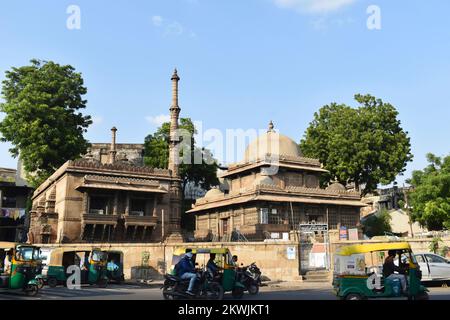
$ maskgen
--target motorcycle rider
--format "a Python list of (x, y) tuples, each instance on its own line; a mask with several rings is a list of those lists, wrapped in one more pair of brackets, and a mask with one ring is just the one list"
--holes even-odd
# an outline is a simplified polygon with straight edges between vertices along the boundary
[(192, 249), (186, 249), (186, 252), (184, 256), (180, 261), (177, 266), (178, 272), (177, 272), (179, 277), (184, 280), (186, 279), (190, 279), (188, 290), (187, 289), (186, 294), (193, 296), (195, 296), (195, 293), (193, 291), (195, 283), (197, 276), (193, 260), (193, 256)]
[(207, 270), (211, 272), (213, 276), (216, 276), (219, 270), (224, 269), (220, 267), (215, 263), (216, 254), (215, 253), (211, 253), (210, 256), (210, 258), (207, 263)]

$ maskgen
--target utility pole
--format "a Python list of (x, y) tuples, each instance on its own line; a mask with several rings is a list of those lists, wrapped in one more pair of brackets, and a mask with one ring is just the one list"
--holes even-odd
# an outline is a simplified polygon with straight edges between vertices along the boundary
[(408, 215), (410, 228), (412, 238), (414, 238), (414, 234), (413, 230), (412, 221), (411, 217), (409, 204), (408, 201), (408, 195), (404, 188), (403, 187), (403, 192), (405, 199), (405, 209)]

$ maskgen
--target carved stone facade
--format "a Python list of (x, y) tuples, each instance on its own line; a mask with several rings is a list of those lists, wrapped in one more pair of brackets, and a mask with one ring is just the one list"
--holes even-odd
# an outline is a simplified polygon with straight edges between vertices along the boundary
[[(34, 243), (56, 243), (105, 242), (109, 243), (183, 241), (180, 231), (181, 203), (181, 180), (178, 173), (178, 163), (169, 161), (169, 169), (158, 169), (143, 166), (143, 144), (116, 144), (116, 128), (112, 128), (112, 144), (93, 144), (86, 155), (80, 160), (68, 161), (40, 186), (35, 191), (32, 198), (31, 224), (28, 240)], [(171, 119), (171, 128), (178, 126), (179, 107), (177, 112)], [(173, 141), (172, 144), (175, 148), (179, 142)], [(178, 94), (178, 85), (174, 94)]]
[(327, 223), (330, 229), (337, 229), (339, 225), (350, 227), (358, 225), (360, 208), (366, 206), (361, 201), (359, 193), (347, 191), (345, 187), (336, 183), (325, 189), (319, 188), (320, 175), (326, 172), (318, 160), (303, 157), (297, 144), (288, 137), (276, 133), (273, 129), (273, 123), (270, 123), (268, 132), (249, 145), (244, 156), (244, 161), (229, 166), (227, 170), (221, 174), (221, 186), (206, 193), (205, 197), (198, 199), (193, 207), (188, 213), (196, 215), (196, 228), (195, 237), (200, 240), (214, 240), (223, 241), (230, 240), (233, 232), (237, 231), (249, 240), (262, 240), (268, 238), (282, 238), (284, 234), (298, 228), (299, 223)]

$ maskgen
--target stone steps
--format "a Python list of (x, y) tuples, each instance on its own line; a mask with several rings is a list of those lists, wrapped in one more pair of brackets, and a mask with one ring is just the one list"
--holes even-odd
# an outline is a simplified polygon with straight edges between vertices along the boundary
[(324, 270), (319, 270), (315, 271), (309, 271), (305, 274), (304, 279), (305, 282), (331, 282), (332, 277), (332, 273), (330, 271)]

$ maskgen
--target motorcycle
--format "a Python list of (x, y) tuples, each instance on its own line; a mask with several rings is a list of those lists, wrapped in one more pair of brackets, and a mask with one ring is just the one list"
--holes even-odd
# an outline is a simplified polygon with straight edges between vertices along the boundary
[(224, 292), (223, 287), (212, 279), (208, 272), (202, 271), (197, 272), (197, 277), (193, 291), (196, 294), (192, 296), (186, 293), (189, 285), (190, 279), (182, 279), (177, 276), (169, 274), (165, 274), (165, 280), (163, 286), (161, 287), (163, 296), (165, 300), (186, 299), (221, 300), (223, 299)]
[(241, 268), (239, 277), (240, 281), (245, 287), (249, 294), (254, 295), (258, 294), (259, 290), (259, 288), (261, 285), (261, 271), (254, 262), (249, 265), (249, 266)]

